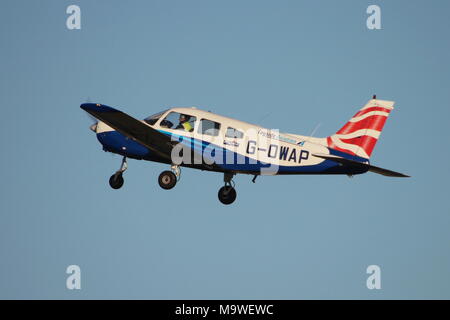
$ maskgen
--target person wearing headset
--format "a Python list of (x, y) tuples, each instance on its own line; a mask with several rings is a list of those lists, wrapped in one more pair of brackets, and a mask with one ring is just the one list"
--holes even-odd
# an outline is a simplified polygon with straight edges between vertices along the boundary
[(180, 114), (179, 119), (179, 123), (175, 129), (183, 129), (188, 132), (192, 132), (194, 128), (193, 127), (189, 121), (191, 117), (187, 115), (183, 114)]

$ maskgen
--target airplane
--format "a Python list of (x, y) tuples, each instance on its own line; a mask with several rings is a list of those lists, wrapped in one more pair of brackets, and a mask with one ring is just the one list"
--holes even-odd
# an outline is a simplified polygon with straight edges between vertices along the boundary
[(246, 174), (253, 175), (253, 183), (259, 175), (277, 175), (332, 174), (352, 176), (370, 171), (382, 175), (392, 177), (409, 177), (408, 175), (374, 166), (370, 164), (370, 157), (390, 112), (394, 109), (394, 101), (380, 100), (374, 95), (341, 129), (328, 137), (320, 138), (280, 132), (192, 107), (174, 107), (157, 113), (142, 120), (138, 120), (121, 111), (99, 103), (83, 103), (80, 107), (98, 120), (90, 128), (96, 135), (104, 150), (123, 156), (121, 167), (109, 179), (110, 186), (114, 189), (120, 189), (124, 183), (123, 174), (128, 167), (127, 158), (170, 164), (170, 170), (163, 171), (159, 176), (158, 181), (160, 187), (166, 190), (172, 189), (180, 179), (181, 173), (180, 166), (208, 171), (224, 173), (224, 186), (219, 189), (218, 196), (221, 203), (228, 205), (234, 202), (237, 195), (233, 178), (237, 174)]

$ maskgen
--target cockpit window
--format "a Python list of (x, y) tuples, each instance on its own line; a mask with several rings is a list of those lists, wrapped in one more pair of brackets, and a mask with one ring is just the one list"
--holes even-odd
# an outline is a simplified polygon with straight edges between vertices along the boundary
[(157, 113), (144, 119), (145, 122), (150, 125), (154, 125), (159, 119), (167, 110), (164, 110), (164, 111)]
[(175, 112), (171, 112), (160, 122), (160, 126), (165, 128), (181, 130), (188, 132), (192, 132), (194, 129), (195, 124), (196, 120), (196, 118), (197, 117), (186, 114)]

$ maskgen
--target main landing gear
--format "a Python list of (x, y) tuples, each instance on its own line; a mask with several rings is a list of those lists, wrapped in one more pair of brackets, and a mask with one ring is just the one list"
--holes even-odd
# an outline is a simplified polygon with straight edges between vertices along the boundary
[(181, 173), (181, 171), (178, 165), (172, 165), (171, 170), (172, 171), (164, 171), (159, 175), (158, 182), (161, 188), (168, 190), (172, 189), (176, 184), (180, 177)]
[(123, 174), (127, 169), (128, 166), (127, 163), (126, 157), (123, 157), (121, 168), (114, 174), (110, 177), (109, 182), (110, 186), (114, 189), (120, 189), (123, 185), (124, 183)]
[[(234, 189), (235, 184), (232, 178), (233, 178), (234, 174), (232, 173), (224, 173), (224, 186), (219, 189), (218, 194), (219, 201), (224, 204), (228, 205), (234, 202), (237, 196), (235, 188)], [(167, 190), (174, 188), (181, 175), (181, 171), (179, 165), (172, 165), (170, 170), (164, 171), (159, 175), (158, 182), (161, 188)], [(128, 169), (127, 161), (126, 157), (123, 157), (121, 167), (110, 177), (109, 182), (110, 186), (114, 189), (119, 189), (123, 186), (124, 182), (123, 173)]]
[(234, 202), (237, 196), (236, 189), (235, 191), (234, 185), (235, 185), (233, 180), (232, 179), (234, 175), (235, 174), (229, 173), (224, 173), (224, 183), (225, 185), (221, 188), (219, 189), (218, 193), (218, 197), (220, 202), (226, 205), (228, 205)]

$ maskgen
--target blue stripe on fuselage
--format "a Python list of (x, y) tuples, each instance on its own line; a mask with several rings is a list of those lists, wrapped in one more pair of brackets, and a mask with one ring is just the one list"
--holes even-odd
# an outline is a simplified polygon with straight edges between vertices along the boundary
[[(267, 169), (271, 168), (279, 173), (292, 174), (298, 173), (311, 174), (317, 173), (340, 174), (357, 174), (367, 172), (362, 170), (343, 166), (331, 160), (325, 160), (317, 165), (301, 166), (277, 166), (255, 160), (243, 155), (226, 149), (205, 141), (187, 137), (168, 132), (160, 129), (159, 131), (171, 137), (176, 141), (180, 141), (187, 146), (194, 149), (194, 151), (199, 152), (204, 156), (208, 154), (203, 152), (207, 147), (211, 145), (211, 148), (223, 153), (223, 156), (219, 158), (223, 159), (222, 164), (217, 164), (223, 169), (227, 171), (237, 171), (261, 173), (262, 168)], [(365, 162), (368, 160), (366, 159), (346, 154), (342, 157), (357, 161)], [(227, 163), (227, 159), (232, 159), (231, 163)], [(227, 158), (227, 153), (232, 153), (232, 155)], [(337, 151), (336, 155), (340, 155), (342, 152)], [(336, 150), (330, 149), (330, 153), (335, 154), (331, 152)], [(236, 162), (237, 158), (239, 158), (240, 162)]]
[[(317, 165), (303, 166), (276, 166), (258, 161), (202, 140), (186, 137), (162, 130), (158, 130), (162, 133), (166, 134), (176, 141), (182, 140), (181, 142), (195, 151), (203, 155), (208, 154), (208, 152), (204, 153), (205, 149), (209, 147), (217, 152), (221, 152), (223, 157), (222, 164), (217, 164), (225, 171), (237, 171), (261, 173), (261, 169), (271, 168), (282, 174), (293, 174), (298, 173), (311, 174), (318, 173), (341, 174), (355, 174), (363, 172), (344, 166), (342, 166), (331, 160), (325, 160)], [(110, 131), (97, 134), (97, 138), (104, 148), (104, 150), (108, 151), (132, 158), (139, 159), (151, 159), (152, 152), (146, 147), (135, 141), (116, 131)], [(331, 154), (343, 157), (349, 159), (362, 162), (367, 162), (367, 159), (354, 156), (329, 148)], [(210, 155), (215, 156), (214, 152)]]

